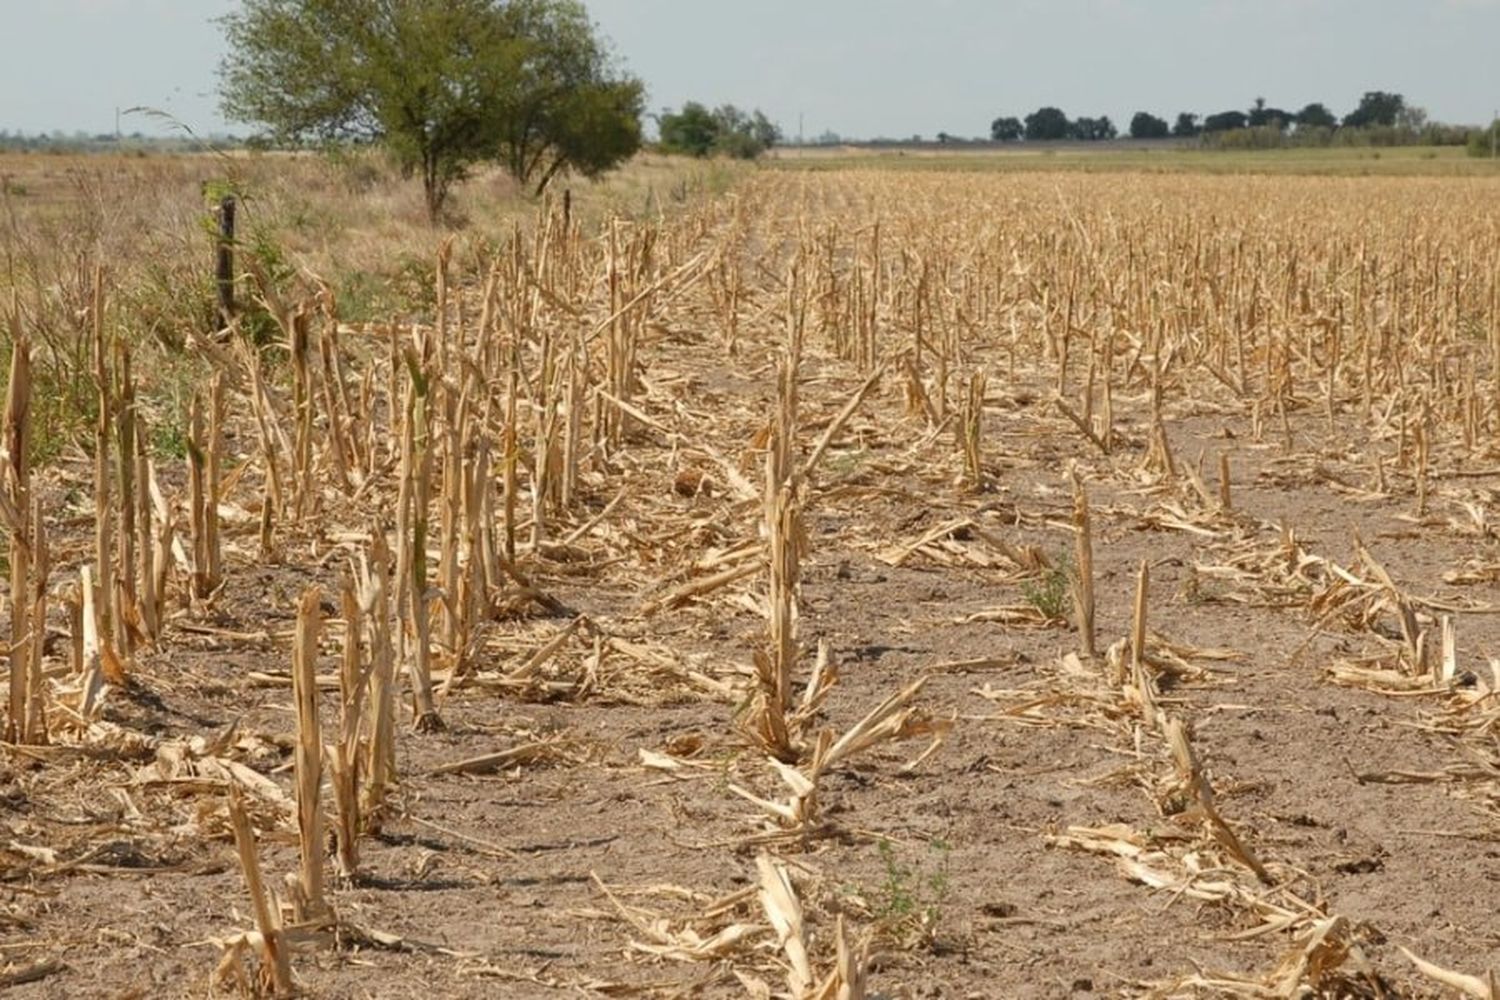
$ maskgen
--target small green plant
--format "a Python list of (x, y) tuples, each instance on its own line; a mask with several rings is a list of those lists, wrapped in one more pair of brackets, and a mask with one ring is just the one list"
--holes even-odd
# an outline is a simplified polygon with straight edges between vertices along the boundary
[(365, 270), (351, 270), (341, 275), (336, 283), (336, 294), (340, 320), (356, 323), (381, 319), (391, 314), (388, 305), (390, 297), (386, 284), (379, 276)]
[(1044, 569), (1038, 578), (1021, 582), (1021, 593), (1023, 600), (1049, 620), (1060, 620), (1066, 618), (1071, 600), (1071, 582), (1074, 576), (1071, 556), (1065, 552), (1053, 555), (1048, 567)]
[(884, 878), (878, 889), (867, 897), (877, 929), (884, 936), (903, 947), (934, 947), (937, 941), (944, 906), (951, 890), (950, 867), (951, 846), (943, 840), (934, 839), (928, 843), (929, 856), (926, 863), (913, 867), (900, 862), (892, 843), (882, 838), (877, 847), (884, 870)]
[(825, 461), (825, 467), (827, 471), (827, 477), (831, 480), (841, 479), (856, 472), (867, 455), (866, 451), (863, 447), (853, 450), (831, 453)]
[[(40, 352), (33, 358), (30, 417), (31, 434), (29, 460), (34, 468), (52, 464), (73, 442), (86, 443), (90, 440), (89, 431), (97, 419), (98, 401), (92, 382), (78, 366), (60, 362), (57, 355), (45, 355)], [(0, 374), (9, 371), (12, 346), (8, 340), (0, 348)]]
[(188, 449), (187, 439), (181, 419), (171, 419), (158, 422), (152, 425), (150, 432), (151, 452), (156, 458), (182, 460), (187, 457)]

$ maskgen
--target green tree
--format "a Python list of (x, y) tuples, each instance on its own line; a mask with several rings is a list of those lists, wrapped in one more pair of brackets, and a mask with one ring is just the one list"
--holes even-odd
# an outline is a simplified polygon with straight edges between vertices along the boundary
[(515, 41), (517, 63), (513, 84), (502, 107), (499, 154), (510, 173), (524, 183), (534, 183), (538, 194), (560, 172), (569, 169), (592, 178), (631, 156), (641, 147), (645, 88), (641, 80), (616, 72), (603, 41), (597, 36), (582, 3), (577, 0), (487, 0), (491, 8), (501, 12)]
[(1056, 107), (1046, 106), (1025, 117), (1025, 138), (1032, 141), (1065, 139), (1069, 137), (1071, 125), (1065, 113)]
[(521, 183), (536, 183), (538, 190), (565, 168), (593, 176), (633, 154), (640, 145), (641, 82), (616, 71), (578, 0), (242, 0), (240, 9), (222, 18), (229, 53), (220, 66), (222, 107), (228, 119), (259, 125), (275, 142), (378, 141), (386, 145), (404, 169), (421, 175), (429, 217), (438, 219), (451, 187), (480, 162), (498, 159)]
[(998, 142), (1009, 142), (1020, 140), (1025, 135), (1025, 128), (1021, 120), (1015, 117), (998, 117), (991, 123), (991, 140)]
[(1198, 115), (1190, 112), (1180, 112), (1177, 116), (1172, 129), (1173, 136), (1185, 138), (1195, 137), (1202, 133)]
[(1248, 116), (1243, 112), (1233, 110), (1210, 115), (1203, 122), (1202, 131), (1208, 133), (1241, 129), (1248, 126)]
[(664, 151), (704, 157), (711, 152), (718, 136), (719, 124), (712, 112), (703, 104), (692, 101), (685, 103), (677, 113), (666, 109), (658, 118), (659, 144)]
[(1283, 130), (1289, 126), (1295, 118), (1292, 114), (1282, 109), (1268, 106), (1263, 97), (1257, 97), (1252, 108), (1247, 117), (1247, 125), (1252, 128), (1267, 127), (1272, 127), (1278, 130)]
[(1099, 118), (1081, 117), (1073, 122), (1070, 131), (1071, 137), (1085, 141), (1096, 141), (1109, 140), (1115, 138), (1117, 134), (1117, 130), (1108, 116), (1103, 116)]
[(1168, 137), (1170, 131), (1168, 123), (1163, 119), (1141, 110), (1132, 117), (1129, 128), (1129, 133), (1132, 138), (1139, 139), (1155, 139)]
[(1338, 119), (1322, 102), (1312, 102), (1303, 107), (1295, 116), (1295, 122), (1299, 128), (1307, 127), (1332, 129), (1337, 127)]
[(717, 124), (717, 135), (712, 151), (717, 154), (739, 159), (754, 159), (781, 140), (781, 130), (759, 110), (747, 113), (731, 104), (725, 104), (714, 110), (713, 116)]
[(658, 118), (659, 144), (664, 151), (702, 157), (714, 154), (744, 159), (752, 159), (782, 140), (782, 131), (759, 110), (747, 113), (731, 104), (725, 104), (711, 111), (700, 102), (686, 102), (679, 111), (664, 110)]
[(1468, 133), (1466, 142), (1467, 152), (1469, 156), (1493, 158), (1500, 149), (1500, 119), (1495, 119), (1488, 128), (1472, 130)]
[(1342, 124), (1347, 127), (1363, 128), (1376, 125), (1394, 126), (1405, 107), (1405, 100), (1402, 94), (1380, 91), (1372, 91), (1364, 93), (1356, 109), (1345, 116)]
[(783, 134), (780, 126), (769, 120), (758, 108), (753, 112), (750, 123), (750, 130), (763, 151), (769, 149), (783, 141)]

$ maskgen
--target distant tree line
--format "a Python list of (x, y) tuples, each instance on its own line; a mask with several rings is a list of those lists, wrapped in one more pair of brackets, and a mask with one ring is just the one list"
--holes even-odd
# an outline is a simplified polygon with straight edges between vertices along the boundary
[(1073, 139), (1091, 141), (1114, 139), (1118, 133), (1117, 128), (1107, 115), (1096, 118), (1086, 117), (1070, 120), (1062, 110), (1050, 105), (1039, 109), (1023, 119), (1012, 117), (997, 118), (991, 125), (991, 137), (993, 141), (1007, 142), (1021, 140), (1040, 141)]
[[(1204, 115), (1186, 111), (1178, 113), (1172, 123), (1145, 110), (1134, 113), (1127, 127), (1132, 139), (1197, 139), (1206, 145), (1228, 148), (1268, 148), (1292, 145), (1328, 145), (1473, 144), (1473, 129), (1428, 122), (1426, 111), (1408, 103), (1402, 94), (1382, 91), (1366, 91), (1355, 108), (1340, 118), (1321, 102), (1308, 103), (1296, 112), (1268, 105), (1264, 98), (1257, 98), (1247, 111), (1232, 109)], [(1071, 119), (1059, 108), (1046, 106), (1022, 118), (1002, 116), (991, 122), (990, 139), (997, 142), (1064, 140), (1096, 141), (1116, 138), (1117, 132), (1108, 116)], [(1488, 131), (1477, 132), (1487, 144)]]
[(11, 152), (78, 153), (120, 152), (137, 153), (200, 150), (206, 147), (222, 150), (242, 148), (247, 141), (233, 135), (216, 133), (205, 137), (148, 135), (139, 131), (116, 134), (112, 132), (91, 133), (80, 130), (69, 132), (57, 129), (46, 132), (27, 133), (23, 130), (11, 131), (0, 127), (0, 150)]

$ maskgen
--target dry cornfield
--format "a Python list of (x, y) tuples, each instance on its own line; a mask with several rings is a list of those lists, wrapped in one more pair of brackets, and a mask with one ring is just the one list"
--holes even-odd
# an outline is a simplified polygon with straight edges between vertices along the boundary
[(280, 333), (265, 349), (234, 330), (186, 344), (202, 376), (186, 406), (184, 459), (152, 452), (154, 412), (138, 402), (152, 353), (112, 330), (109, 262), (92, 271), (86, 343), (95, 396), (89, 438), (34, 466), (30, 367), (47, 361), (17, 304), (3, 313), (12, 343), (0, 509), (7, 532), (9, 651), (0, 775), (0, 982), (18, 996), (315, 996), (1190, 997), (1496, 997), (1500, 928), (1489, 891), (1500, 874), (1500, 537), (1487, 515), (1500, 493), (1500, 188), (1496, 179), (766, 171), (656, 223), (618, 219), (588, 233), (556, 203), (488, 254), (435, 251), (432, 313), (415, 322), (348, 323), (332, 286), (313, 271), (245, 279)]

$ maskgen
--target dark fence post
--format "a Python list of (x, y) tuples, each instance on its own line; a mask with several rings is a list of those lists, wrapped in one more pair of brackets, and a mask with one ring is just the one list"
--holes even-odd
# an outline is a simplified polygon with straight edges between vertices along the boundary
[(235, 237), (235, 215), (236, 203), (233, 195), (224, 195), (219, 204), (219, 234), (216, 246), (216, 279), (221, 329), (228, 326), (235, 312), (233, 249)]

